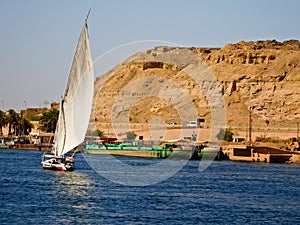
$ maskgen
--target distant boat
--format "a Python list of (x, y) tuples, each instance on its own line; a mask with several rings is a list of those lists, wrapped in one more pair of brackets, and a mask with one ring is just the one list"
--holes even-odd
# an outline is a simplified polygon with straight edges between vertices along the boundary
[(70, 171), (74, 170), (74, 154), (70, 156), (65, 155), (78, 147), (84, 140), (89, 121), (92, 105), (94, 86), (94, 73), (89, 39), (88, 35), (87, 16), (79, 39), (67, 82), (66, 88), (60, 104), (60, 110), (57, 127), (54, 137), (54, 145), (51, 153), (49, 154), (45, 153), (42, 157), (42, 167), (45, 169), (65, 171)]

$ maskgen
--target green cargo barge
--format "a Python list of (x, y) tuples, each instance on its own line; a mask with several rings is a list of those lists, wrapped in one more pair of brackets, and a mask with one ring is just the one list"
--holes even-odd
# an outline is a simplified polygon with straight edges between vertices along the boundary
[(136, 143), (130, 144), (126, 143), (116, 144), (105, 144), (99, 143), (101, 144), (86, 144), (84, 150), (86, 154), (106, 155), (121, 156), (132, 157), (155, 158), (159, 158), (164, 159), (170, 157), (170, 159), (201, 159), (204, 154), (214, 154), (219, 151), (219, 148), (206, 148), (203, 146), (179, 145), (170, 144), (166, 144), (162, 147), (154, 147), (140, 146)]

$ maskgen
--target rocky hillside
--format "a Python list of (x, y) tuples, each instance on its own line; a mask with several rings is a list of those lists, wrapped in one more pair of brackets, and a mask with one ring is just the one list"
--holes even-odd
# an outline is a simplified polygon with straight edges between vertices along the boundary
[[(275, 40), (247, 42), (243, 41), (235, 44), (228, 44), (221, 48), (185, 48), (206, 64), (216, 79), (224, 96), (226, 113), (226, 126), (242, 130), (248, 126), (250, 110), (252, 115), (253, 127), (257, 129), (296, 129), (297, 123), (300, 119), (300, 42), (296, 40), (286, 41), (282, 43)], [(166, 123), (175, 122), (182, 125), (188, 120), (193, 120), (194, 116), (193, 110), (196, 110), (197, 117), (204, 118), (206, 122), (203, 126), (209, 127), (211, 120), (211, 104), (202, 88), (212, 88), (202, 85), (185, 70), (191, 62), (196, 61), (193, 57), (178, 53), (183, 48), (161, 47), (156, 47), (142, 53), (137, 53), (107, 73), (98, 77), (95, 83), (95, 93), (93, 115), (98, 129), (103, 129), (104, 124), (112, 122), (123, 122), (148, 124), (158, 119), (159, 123)], [(182, 114), (184, 110), (193, 117), (189, 118)]]

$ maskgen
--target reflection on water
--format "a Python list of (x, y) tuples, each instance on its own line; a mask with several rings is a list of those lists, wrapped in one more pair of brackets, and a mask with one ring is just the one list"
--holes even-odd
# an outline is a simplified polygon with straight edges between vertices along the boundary
[(54, 175), (55, 175), (54, 179), (56, 179), (55, 186), (57, 192), (60, 196), (64, 196), (64, 199), (69, 202), (71, 201), (68, 199), (72, 199), (71, 203), (72, 202), (76, 199), (80, 199), (80, 201), (77, 200), (71, 207), (81, 209), (87, 209), (89, 206), (89, 200), (92, 196), (91, 197), (93, 186), (91, 180), (91, 178), (87, 175), (83, 173), (77, 172), (67, 172), (55, 171)]
[[(54, 201), (56, 205), (62, 208), (71, 208), (81, 213), (90, 209), (93, 205), (95, 201), (95, 194), (94, 196), (96, 186), (95, 183), (95, 177), (90, 175), (87, 173), (76, 170), (75, 166), (75, 171), (71, 172), (51, 171), (44, 171), (45, 175), (46, 173), (51, 181), (51, 182), (56, 197)], [(76, 160), (79, 159), (77, 155)]]
[(92, 183), (89, 176), (83, 173), (77, 172), (66, 172), (56, 171), (54, 173), (55, 175), (54, 179), (56, 178), (58, 182), (56, 182), (56, 187), (61, 193), (70, 195), (71, 197), (84, 196), (88, 194), (93, 186), (90, 184)]

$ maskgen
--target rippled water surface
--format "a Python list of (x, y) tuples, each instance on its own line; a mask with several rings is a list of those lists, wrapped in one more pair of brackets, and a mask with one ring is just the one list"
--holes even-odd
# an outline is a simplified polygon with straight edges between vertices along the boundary
[[(205, 171), (199, 172), (199, 161), (191, 161), (179, 172), (167, 180), (154, 185), (138, 187), (116, 184), (97, 174), (86, 162), (80, 153), (76, 155), (76, 170), (72, 172), (60, 172), (46, 171), (41, 168), (40, 159), (42, 152), (32, 151), (0, 150), (0, 224), (156, 224), (206, 224), (210, 223), (219, 224), (300, 224), (300, 165), (247, 163), (224, 161), (214, 161)], [(122, 158), (122, 161), (131, 164), (149, 163), (150, 159)]]

